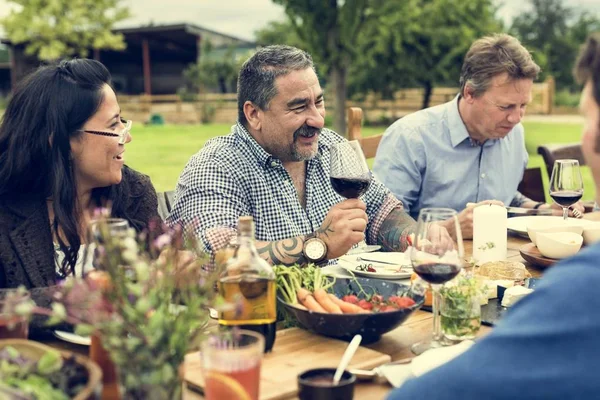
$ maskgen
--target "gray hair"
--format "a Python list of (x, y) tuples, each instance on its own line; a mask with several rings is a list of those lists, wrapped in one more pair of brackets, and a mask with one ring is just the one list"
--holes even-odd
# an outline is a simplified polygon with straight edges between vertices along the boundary
[(238, 112), (238, 121), (245, 125), (247, 121), (244, 112), (244, 105), (246, 101), (250, 101), (261, 110), (267, 110), (270, 102), (277, 94), (275, 83), (276, 78), (294, 71), (310, 68), (315, 69), (312, 58), (307, 52), (291, 46), (283, 45), (274, 45), (261, 48), (244, 63), (240, 71), (238, 78), (237, 92)]
[(515, 38), (506, 34), (496, 34), (477, 39), (471, 46), (465, 57), (462, 67), (460, 79), (460, 95), (464, 96), (466, 84), (473, 88), (473, 97), (479, 97), (488, 89), (493, 78), (503, 73), (507, 73), (510, 79), (536, 79), (541, 69), (533, 60), (529, 51)]

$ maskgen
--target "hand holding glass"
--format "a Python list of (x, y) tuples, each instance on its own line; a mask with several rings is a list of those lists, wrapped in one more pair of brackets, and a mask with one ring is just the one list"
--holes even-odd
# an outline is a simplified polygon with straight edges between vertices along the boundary
[[(331, 148), (330, 157), (330, 180), (333, 188), (339, 195), (348, 199), (357, 198), (361, 196), (368, 190), (371, 180), (371, 174), (361, 147), (358, 141), (355, 140), (351, 141), (346, 141), (334, 144)], [(369, 246), (363, 241), (358, 244), (358, 247), (348, 252), (348, 254), (353, 254), (378, 250), (380, 246)]]

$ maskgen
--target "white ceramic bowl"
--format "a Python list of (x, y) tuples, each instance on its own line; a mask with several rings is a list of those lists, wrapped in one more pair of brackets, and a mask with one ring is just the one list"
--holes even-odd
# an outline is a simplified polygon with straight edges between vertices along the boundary
[(584, 244), (586, 245), (590, 245), (596, 242), (600, 241), (600, 223), (594, 223), (587, 226), (585, 226), (583, 230), (583, 236)]
[(537, 232), (537, 247), (542, 255), (549, 258), (558, 259), (569, 257), (577, 253), (581, 247), (583, 242), (583, 237), (579, 234), (568, 232), (553, 233)]
[(550, 224), (547, 221), (531, 222), (527, 225), (527, 230), (529, 237), (533, 244), (537, 246), (537, 242), (536, 235), (541, 232), (548, 233), (552, 233), (569, 232), (581, 235), (583, 231), (584, 227), (579, 224), (569, 220), (565, 221), (561, 220), (557, 220)]

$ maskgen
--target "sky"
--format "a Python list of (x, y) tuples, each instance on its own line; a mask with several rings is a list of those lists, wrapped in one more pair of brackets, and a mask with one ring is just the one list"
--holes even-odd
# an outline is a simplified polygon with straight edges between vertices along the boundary
[[(254, 37), (254, 32), (263, 27), (270, 21), (283, 20), (285, 15), (282, 7), (275, 4), (270, 0), (122, 0), (129, 6), (133, 17), (121, 23), (118, 27), (133, 27), (152, 22), (156, 24), (164, 24), (186, 22), (251, 41)], [(528, 9), (528, 0), (496, 0), (497, 4), (501, 5), (498, 14), (507, 24), (516, 16)], [(600, 13), (600, 0), (564, 0), (571, 7), (593, 10)], [(9, 4), (7, 0), (0, 0), (0, 18), (8, 14), (9, 10)]]

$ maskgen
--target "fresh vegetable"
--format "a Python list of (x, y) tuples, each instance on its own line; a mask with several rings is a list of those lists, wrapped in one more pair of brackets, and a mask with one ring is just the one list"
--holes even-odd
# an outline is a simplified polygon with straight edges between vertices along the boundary
[(332, 301), (340, 307), (341, 311), (345, 314), (349, 314), (366, 313), (367, 311), (350, 302), (338, 298), (333, 294), (328, 294)]
[(324, 313), (328, 312), (315, 300), (313, 295), (307, 290), (303, 288), (297, 288), (297, 297), (301, 304), (309, 310)]
[(285, 301), (290, 304), (297, 304), (299, 300), (297, 290), (301, 288), (305, 289), (312, 293), (316, 290), (320, 289), (327, 290), (335, 283), (335, 278), (329, 277), (323, 275), (321, 269), (313, 264), (309, 264), (302, 267), (297, 265), (289, 266), (280, 265), (274, 267), (277, 283), (278, 290)]
[(37, 361), (23, 357), (14, 347), (8, 346), (0, 351), (0, 398), (4, 398), (10, 394), (11, 398), (17, 399), (22, 398), (34, 398), (40, 400), (57, 400), (68, 399), (76, 395), (87, 382), (88, 378), (87, 370), (72, 358), (63, 359), (58, 351), (48, 351)]
[(332, 301), (324, 289), (319, 289), (314, 291), (313, 295), (317, 301), (327, 312), (337, 314), (342, 314), (342, 310), (340, 308), (336, 303)]

